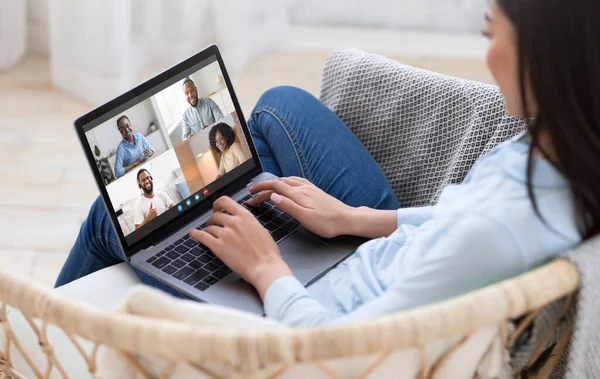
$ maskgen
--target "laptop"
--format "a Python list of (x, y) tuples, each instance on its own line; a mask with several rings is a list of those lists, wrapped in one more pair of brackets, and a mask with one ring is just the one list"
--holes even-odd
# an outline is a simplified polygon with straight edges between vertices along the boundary
[(245, 203), (253, 196), (248, 189), (257, 182), (278, 178), (263, 169), (218, 47), (212, 45), (118, 97), (75, 120), (75, 127), (98, 186), (105, 206), (120, 244), (124, 260), (136, 268), (196, 300), (239, 309), (260, 315), (264, 314), (262, 302), (254, 288), (234, 273), (205, 246), (190, 238), (188, 232), (195, 228), (203, 228), (211, 215), (213, 201), (222, 196), (229, 196), (248, 209), (270, 233), (278, 245), (282, 256), (298, 279), (305, 285), (309, 285), (351, 254), (365, 240), (346, 236), (324, 240), (304, 228), (291, 215), (281, 212), (270, 201), (254, 208)]

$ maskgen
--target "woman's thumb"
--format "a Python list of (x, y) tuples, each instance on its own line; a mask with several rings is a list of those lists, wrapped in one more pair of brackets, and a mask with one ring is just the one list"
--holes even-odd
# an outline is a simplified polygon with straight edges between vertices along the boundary
[(276, 205), (278, 209), (288, 214), (293, 217), (298, 219), (302, 218), (302, 214), (304, 210), (301, 206), (297, 204), (292, 200), (286, 197), (284, 197), (277, 193), (273, 192), (271, 195), (271, 201)]
[(297, 218), (299, 210), (299, 206), (293, 201), (274, 192), (270, 198), (273, 203), (282, 211), (290, 214)]
[(297, 219), (301, 219), (304, 212), (304, 208), (296, 203), (292, 200), (286, 197), (284, 197), (277, 193), (273, 192), (271, 195), (271, 201), (282, 211)]
[(278, 206), (282, 205), (283, 201), (284, 200), (282, 196), (274, 192), (273, 192), (270, 198), (273, 203)]

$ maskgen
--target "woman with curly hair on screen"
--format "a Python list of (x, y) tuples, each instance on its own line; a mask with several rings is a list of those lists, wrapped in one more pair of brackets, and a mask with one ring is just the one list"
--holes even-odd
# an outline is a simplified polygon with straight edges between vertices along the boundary
[(218, 178), (235, 168), (248, 159), (241, 146), (235, 140), (235, 134), (232, 127), (225, 123), (218, 123), (212, 127), (209, 133), (209, 140), (211, 148), (215, 153), (220, 155), (219, 167), (217, 177)]

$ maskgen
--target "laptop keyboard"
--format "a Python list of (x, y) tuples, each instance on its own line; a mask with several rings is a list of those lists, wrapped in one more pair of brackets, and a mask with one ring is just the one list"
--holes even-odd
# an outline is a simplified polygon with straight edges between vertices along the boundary
[[(147, 262), (171, 276), (199, 290), (204, 291), (231, 273), (230, 269), (205, 246), (186, 235), (147, 260)], [(278, 242), (295, 230), (299, 225), (298, 221), (288, 214), (280, 211), (269, 201), (255, 207), (250, 206), (246, 203), (253, 195), (248, 195), (237, 202), (249, 210), (270, 233), (273, 239)], [(203, 224), (200, 229), (204, 228), (207, 224)]]

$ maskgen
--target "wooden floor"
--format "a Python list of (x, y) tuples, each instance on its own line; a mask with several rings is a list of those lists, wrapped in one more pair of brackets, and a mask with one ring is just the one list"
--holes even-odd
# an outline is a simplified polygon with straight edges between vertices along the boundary
[[(0, 267), (21, 274), (29, 276), (47, 285), (52, 286), (93, 200), (99, 195), (73, 130), (72, 123), (77, 116), (89, 110), (89, 105), (54, 90), (49, 79), (49, 64), (44, 58), (29, 57), (8, 72), (0, 72), (0, 212)], [(277, 85), (292, 85), (301, 87), (316, 95), (319, 89), (320, 75), (327, 53), (320, 52), (276, 51), (265, 55), (234, 76), (232, 80), (246, 116), (263, 91)], [(401, 62), (462, 77), (488, 82), (490, 78), (481, 61), (468, 61), (394, 57)]]

